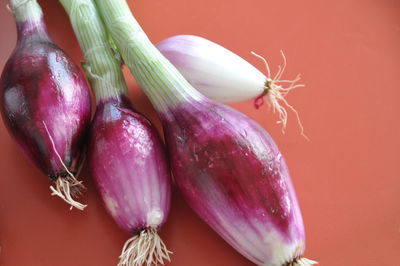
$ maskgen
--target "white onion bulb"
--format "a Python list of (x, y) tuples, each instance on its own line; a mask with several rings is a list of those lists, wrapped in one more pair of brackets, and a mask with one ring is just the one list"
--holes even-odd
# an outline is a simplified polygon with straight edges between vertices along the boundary
[[(298, 75), (294, 80), (282, 80), (282, 75), (285, 69), (286, 63), (286, 59), (283, 53), (284, 65), (280, 66), (277, 74), (272, 78), (267, 61), (262, 57), (252, 52), (252, 54), (262, 59), (266, 66), (267, 72), (267, 76), (262, 73), (258, 69), (242, 58), (225, 48), (213, 42), (201, 37), (192, 35), (178, 35), (165, 39), (156, 45), (160, 51), (181, 73), (189, 82), (194, 87), (204, 95), (216, 101), (223, 103), (232, 103), (255, 99), (254, 103), (256, 108), (262, 105), (264, 96), (268, 97), (269, 102), (272, 106), (274, 111), (279, 114), (279, 121), (282, 125), (284, 130), (287, 123), (287, 110), (279, 103), (283, 102), (285, 106), (292, 110), (296, 115), (303, 135), (303, 128), (300, 122), (297, 111), (286, 101), (285, 97), (289, 91), (295, 88), (305, 86), (303, 85), (294, 85), (300, 78)], [(286, 83), (288, 87), (282, 87)]]

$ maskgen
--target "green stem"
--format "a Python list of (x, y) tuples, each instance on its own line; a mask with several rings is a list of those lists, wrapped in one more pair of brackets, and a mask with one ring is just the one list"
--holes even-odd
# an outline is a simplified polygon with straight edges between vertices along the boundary
[(112, 97), (120, 97), (121, 94), (127, 95), (127, 87), (121, 69), (121, 62), (112, 50), (108, 40), (106, 30), (96, 9), (92, 0), (59, 0), (68, 14), (75, 33), (77, 37), (86, 61), (84, 65), (87, 75), (95, 94), (98, 103), (101, 99), (106, 99)]
[(195, 101), (204, 97), (191, 86), (171, 63), (155, 48), (133, 16), (125, 0), (95, 0), (99, 11), (119, 50), (124, 61), (129, 67), (141, 87), (150, 99), (157, 111), (165, 113), (171, 107), (173, 107), (184, 101)]

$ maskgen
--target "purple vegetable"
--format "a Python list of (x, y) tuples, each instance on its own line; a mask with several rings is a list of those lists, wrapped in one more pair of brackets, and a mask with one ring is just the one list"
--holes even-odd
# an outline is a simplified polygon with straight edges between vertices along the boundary
[[(91, 129), (89, 151), (89, 166), (108, 212), (114, 219), (121, 229), (134, 235), (126, 244), (121, 255), (120, 265), (141, 265), (155, 260), (162, 264), (163, 259), (169, 260), (168, 251), (157, 233), (165, 222), (168, 216), (170, 203), (170, 181), (169, 170), (162, 142), (157, 132), (147, 119), (132, 110), (127, 98), (123, 95), (120, 99), (110, 98), (99, 103), (96, 112)], [(130, 264), (136, 260), (138, 264)]]
[(76, 201), (71, 197), (84, 186), (75, 178), (82, 161), (82, 153), (86, 131), (90, 118), (90, 96), (88, 87), (82, 74), (78, 68), (62, 50), (54, 44), (48, 35), (40, 7), (35, 0), (29, 1), (13, 0), (11, 3), (17, 23), (18, 39), (16, 48), (6, 64), (2, 73), (0, 84), (0, 103), (3, 120), (10, 133), (22, 149), (25, 155), (55, 183), (56, 188), (51, 187), (53, 194), (58, 196), (76, 208), (82, 209), (86, 206)]
[(89, 0), (60, 0), (68, 14), (72, 25), (86, 59), (85, 67), (97, 101), (97, 107), (91, 127), (88, 154), (89, 167), (94, 178), (106, 209), (121, 229), (133, 235), (125, 244), (121, 253), (119, 265), (140, 265), (163, 264), (164, 259), (169, 260), (169, 252), (158, 234), (169, 215), (171, 187), (170, 170), (163, 143), (156, 130), (144, 116), (133, 110), (128, 98), (128, 93), (121, 69), (121, 64), (113, 52), (108, 42), (107, 33), (93, 3)]
[(172, 156), (172, 168), (175, 179), (184, 196), (193, 210), (230, 244), (246, 257), (258, 265), (286, 265), (286, 263), (295, 263), (299, 265), (306, 260), (302, 256), (305, 246), (305, 234), (301, 214), (285, 161), (276, 145), (268, 133), (250, 118), (226, 106), (205, 99), (181, 104), (168, 114), (162, 115), (167, 144)]
[(202, 95), (192, 87), (174, 67), (151, 43), (131, 13), (125, 0), (96, 0), (97, 6), (122, 57), (131, 70), (140, 85), (152, 102), (162, 121), (166, 140), (172, 165), (172, 172), (179, 187), (188, 202), (195, 212), (240, 253), (258, 265), (270, 266), (297, 265), (311, 265), (317, 263), (302, 257), (305, 246), (305, 237), (303, 224), (299, 208), (285, 162), (275, 143), (265, 130), (251, 119), (227, 106), (214, 102)]

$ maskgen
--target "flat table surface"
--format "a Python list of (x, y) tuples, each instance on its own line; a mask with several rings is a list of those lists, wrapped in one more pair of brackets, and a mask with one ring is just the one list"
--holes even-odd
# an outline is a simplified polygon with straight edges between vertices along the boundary
[[(194, 1), (190, 0), (136, 0), (128, 2), (152, 41), (156, 43), (167, 37), (178, 34), (191, 34), (203, 36), (230, 49), (265, 72), (262, 62), (249, 53), (254, 51), (266, 57), (274, 73), (282, 62), (279, 50), (285, 51), (288, 63), (284, 77), (290, 79), (301, 73), (305, 88), (299, 88), (289, 94), (287, 100), (298, 110), (310, 142), (300, 136), (294, 114), (290, 112), (287, 132), (283, 135), (274, 115), (265, 104), (260, 110), (255, 110), (251, 101), (231, 105), (259, 122), (272, 135), (287, 160), (302, 211), (307, 234), (306, 257), (317, 260), (324, 266), (360, 265), (364, 266), (399, 265), (400, 237), (400, 120), (400, 0), (341, 0), (331, 1), (213, 0)], [(123, 244), (130, 236), (118, 228), (104, 210), (86, 165), (81, 176), (88, 189), (83, 199), (90, 206), (83, 212), (69, 209), (61, 200), (50, 196), (50, 181), (26, 159), (0, 123), (0, 242), (1, 246), (0, 265), (11, 266), (103, 266), (116, 265)], [(248, 266), (253, 265), (227, 244), (191, 211), (177, 189), (174, 189), (171, 214), (160, 235), (173, 253), (171, 266)], [(66, 15), (56, 0), (38, 0), (43, 8), (50, 35), (78, 64), (83, 58)], [(6, 7), (6, 1), (0, 1), (0, 70), (15, 46), (16, 32), (13, 17)], [(128, 71), (124, 69), (134, 105), (161, 129), (157, 116), (149, 102)]]

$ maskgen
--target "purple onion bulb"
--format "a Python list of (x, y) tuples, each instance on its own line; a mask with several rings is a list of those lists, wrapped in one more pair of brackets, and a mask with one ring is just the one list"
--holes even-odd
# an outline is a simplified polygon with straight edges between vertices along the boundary
[(156, 130), (144, 116), (132, 111), (130, 104), (126, 97), (122, 95), (120, 99), (112, 98), (103, 100), (99, 103), (95, 114), (90, 133), (90, 143), (88, 153), (89, 166), (103, 200), (106, 209), (121, 229), (134, 235), (126, 244), (121, 255), (120, 265), (141, 265), (153, 261), (161, 263), (163, 259), (169, 260), (169, 252), (157, 233), (167, 219), (170, 206), (170, 172), (163, 144)]
[(313, 261), (302, 258), (305, 247), (305, 233), (301, 214), (285, 160), (270, 135), (257, 123), (243, 114), (229, 107), (206, 99), (197, 101), (187, 102), (170, 109), (170, 113), (162, 115), (166, 140), (171, 156), (173, 174), (180, 189), (192, 209), (234, 248), (257, 265), (279, 266), (286, 265), (313, 265)]
[(0, 103), (3, 120), (10, 134), (16, 141), (30, 160), (55, 183), (55, 188), (51, 186), (54, 195), (59, 196), (73, 207), (82, 209), (86, 206), (76, 201), (71, 197), (77, 195), (83, 186), (75, 177), (81, 165), (85, 134), (90, 118), (91, 107), (89, 90), (86, 82), (80, 70), (64, 52), (56, 45), (52, 41), (48, 35), (40, 7), (35, 0), (24, 3), (19, 0), (13, 0), (11, 3), (16, 19), (18, 35), (18, 41), (13, 53), (8, 60), (2, 72), (0, 83)]

